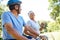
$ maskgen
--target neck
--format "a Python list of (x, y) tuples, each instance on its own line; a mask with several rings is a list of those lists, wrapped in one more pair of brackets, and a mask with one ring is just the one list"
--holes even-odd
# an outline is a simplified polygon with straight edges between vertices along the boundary
[(32, 17), (31, 20), (35, 21)]
[(17, 18), (18, 14), (15, 10), (10, 11), (15, 15), (13, 16), (16, 16)]

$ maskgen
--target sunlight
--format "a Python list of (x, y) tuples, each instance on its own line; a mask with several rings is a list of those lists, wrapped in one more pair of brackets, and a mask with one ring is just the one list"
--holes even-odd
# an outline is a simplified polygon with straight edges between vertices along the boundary
[[(9, 14), (6, 15), (2, 15), (4, 11), (5, 13), (8, 13), (8, 12), (5, 12), (5, 11), (10, 11), (8, 10), (7, 2), (8, 2), (8, 0), (0, 0), (0, 10), (1, 12), (0, 12), (0, 40), (3, 39), (4, 37), (3, 37), (3, 32), (5, 31), (3, 29), (4, 28), (3, 25), (6, 25), (4, 23), (6, 23), (7, 24), (8, 23), (9, 24), (11, 22), (12, 25), (12, 28), (16, 29), (17, 28), (17, 31), (19, 35), (21, 33), (21, 34), (24, 34), (24, 29), (25, 27), (22, 26), (26, 26), (24, 25), (25, 24), (25, 22), (27, 23), (27, 28), (29, 28), (30, 27), (30, 23), (28, 24), (27, 21), (31, 21), (29, 19), (28, 13), (29, 11), (33, 11), (35, 13), (35, 20), (36, 20), (36, 22), (34, 21), (35, 23), (32, 22), (32, 25), (31, 26), (33, 28), (32, 26), (34, 26), (34, 29), (33, 30), (35, 29), (35, 26), (36, 28), (39, 28), (40, 35), (43, 35), (46, 36), (48, 38), (48, 40), (60, 40), (60, 14), (59, 13), (60, 13), (59, 8), (60, 8), (60, 5), (59, 4), (60, 4), (60, 1), (59, 0), (51, 0), (48, 2), (48, 0), (21, 0), (22, 1), (21, 8), (22, 10), (21, 10), (21, 14), (18, 14), (21, 15), (24, 18), (25, 21), (21, 20), (17, 18), (21, 18), (20, 17), (15, 15), (16, 12), (18, 12), (15, 10), (15, 11), (11, 11), (11, 12), (9, 12)], [(28, 32), (31, 32), (32, 30), (29, 30), (27, 29)], [(35, 23), (37, 22), (37, 23), (39, 23), (39, 24), (35, 25)], [(13, 15), (11, 16), (10, 13), (13, 13)], [(51, 9), (51, 10), (48, 10), (48, 7), (49, 7), (49, 9)], [(50, 8), (50, 6), (54, 6)], [(51, 12), (51, 16), (50, 16), (50, 12)], [(13, 2), (12, 0), (9, 0)], [(16, 7), (19, 7), (16, 5)], [(53, 2), (54, 4), (52, 4)], [(18, 28), (20, 26), (20, 28)], [(38, 27), (39, 25), (40, 27)], [(24, 28), (22, 29), (22, 27)], [(23, 33), (21, 33), (22, 31)], [(9, 38), (7, 40), (11, 38)], [(14, 21), (13, 18), (14, 18)], [(21, 29), (21, 30), (18, 30)], [(16, 2), (16, 1), (14, 0)], [(58, 1), (56, 2), (56, 1)], [(12, 5), (14, 5), (12, 4)], [(7, 17), (7, 16), (9, 16)], [(51, 18), (51, 17), (53, 17)], [(3, 19), (5, 19), (3, 20)], [(9, 20), (11, 20), (9, 21)], [(17, 24), (15, 25), (15, 24)], [(8, 35), (10, 37), (10, 36)], [(15, 38), (15, 39), (17, 39)], [(55, 3), (54, 2), (55, 2)], [(14, 4), (15, 4), (15, 3)], [(15, 6), (14, 6), (15, 7)], [(14, 13), (15, 12), (15, 13)], [(1, 15), (2, 15), (2, 16)], [(6, 18), (5, 17), (6, 17)], [(38, 21), (38, 22), (37, 21)], [(42, 25), (41, 25), (42, 24)], [(15, 26), (16, 26), (16, 27)], [(29, 26), (29, 27), (28, 26)], [(37, 26), (37, 27), (36, 26)], [(31, 29), (31, 28), (30, 28)], [(16, 30), (15, 31), (16, 31)], [(37, 30), (38, 31), (38, 30)], [(21, 32), (20, 32), (21, 31)], [(5, 32), (6, 33), (6, 32)], [(22, 35), (23, 36), (23, 35)], [(18, 39), (19, 39), (19, 38)]]
[(52, 20), (49, 15), (51, 13), (48, 11), (48, 7), (49, 5), (48, 0), (21, 0), (22, 2), (22, 12), (21, 12), (25, 20), (27, 21), (28, 17), (27, 13), (31, 10), (35, 13), (36, 17), (35, 19), (37, 20), (41, 20), (52, 21)]
[[(43, 20), (48, 21), (52, 21), (52, 20), (49, 15), (50, 13), (48, 10), (49, 3), (48, 0), (21, 0), (22, 2), (21, 9), (22, 7), (21, 14), (26, 22), (27, 20), (28, 22), (29, 18), (27, 13), (32, 10), (35, 14), (36, 15), (35, 19), (38, 20)], [(7, 4), (7, 1), (9, 0), (5, 0), (1, 3), (6, 4)]]

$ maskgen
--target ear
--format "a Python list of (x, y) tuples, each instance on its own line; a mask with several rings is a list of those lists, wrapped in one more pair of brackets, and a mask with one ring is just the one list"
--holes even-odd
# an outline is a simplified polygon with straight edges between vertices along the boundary
[(17, 4), (16, 6), (15, 4), (15, 9), (19, 10), (17, 9), (19, 9)]

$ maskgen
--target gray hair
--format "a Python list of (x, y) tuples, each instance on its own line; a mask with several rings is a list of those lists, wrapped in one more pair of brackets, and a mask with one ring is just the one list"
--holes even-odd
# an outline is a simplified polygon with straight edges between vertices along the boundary
[(35, 12), (32, 11), (29, 11), (28, 14), (29, 15)]

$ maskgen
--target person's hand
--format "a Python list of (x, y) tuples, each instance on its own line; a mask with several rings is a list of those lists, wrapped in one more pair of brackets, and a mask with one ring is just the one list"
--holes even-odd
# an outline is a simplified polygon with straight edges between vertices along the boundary
[(40, 39), (39, 35), (36, 39), (36, 40), (40, 40)]
[(43, 40), (44, 40), (48, 39), (44, 36), (41, 36), (39, 37)]

